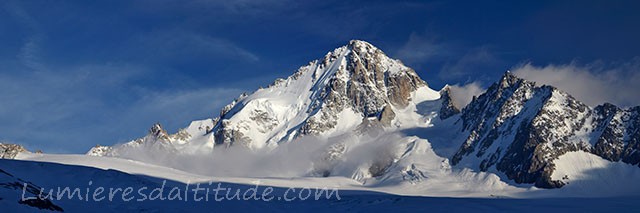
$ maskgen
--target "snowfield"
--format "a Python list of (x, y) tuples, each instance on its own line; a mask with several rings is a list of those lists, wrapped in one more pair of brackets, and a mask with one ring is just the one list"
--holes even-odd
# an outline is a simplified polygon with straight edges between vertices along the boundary
[[(399, 150), (406, 155), (384, 176), (376, 178), (368, 178), (363, 182), (360, 178), (337, 175), (328, 177), (230, 177), (191, 173), (172, 168), (127, 159), (81, 155), (38, 154), (30, 153), (20, 153), (16, 159), (33, 162), (43, 162), (96, 168), (104, 170), (115, 170), (134, 175), (146, 176), (183, 183), (224, 182), (238, 184), (251, 185), (257, 182), (265, 186), (302, 188), (307, 187), (327, 187), (341, 190), (371, 192), (408, 196), (453, 197), (490, 198), (498, 197), (523, 198), (580, 197), (599, 197), (640, 196), (640, 168), (620, 162), (611, 162), (589, 153), (581, 152), (573, 152), (565, 154), (555, 161), (557, 169), (552, 178), (566, 180), (569, 184), (565, 187), (558, 189), (540, 189), (527, 184), (516, 184), (493, 173), (475, 171), (462, 167), (451, 167), (446, 159), (436, 155), (428, 141), (414, 137), (404, 138), (410, 146), (405, 150)], [(342, 168), (348, 175), (354, 168)], [(354, 162), (353, 166), (361, 166), (360, 162)]]
[(638, 182), (640, 175), (640, 169), (636, 166), (631, 165), (620, 162), (612, 162), (590, 153), (582, 152), (571, 152), (561, 156), (554, 162), (557, 170), (553, 173), (552, 178), (558, 180), (563, 180), (568, 183), (563, 189), (574, 195), (578, 195), (598, 197), (626, 195), (635, 195), (640, 194), (640, 185)]
[[(282, 196), (288, 187), (300, 188), (339, 188), (339, 197), (322, 198), (318, 200), (299, 200), (287, 201), (275, 199), (269, 201), (257, 200), (232, 200), (214, 201), (213, 193), (209, 193), (210, 201), (158, 200), (134, 201), (123, 201), (117, 197), (112, 201), (91, 201), (63, 198), (52, 202), (67, 212), (80, 212), (89, 209), (94, 212), (133, 211), (167, 212), (174, 211), (190, 212), (207, 211), (248, 211), (252, 212), (311, 211), (395, 211), (404, 212), (419, 209), (440, 212), (478, 211), (483, 212), (530, 212), (549, 211), (553, 212), (574, 211), (600, 212), (627, 211), (640, 208), (640, 203), (636, 202), (639, 196), (636, 184), (627, 185), (640, 178), (637, 169), (595, 158), (586, 153), (572, 153), (558, 160), (559, 173), (553, 177), (568, 175), (572, 182), (565, 188), (557, 189), (540, 189), (512, 186), (500, 181), (496, 176), (488, 173), (475, 173), (467, 169), (438, 176), (430, 172), (428, 178), (434, 180), (428, 184), (419, 185), (407, 184), (369, 186), (346, 177), (308, 178), (250, 178), (212, 177), (194, 174), (170, 168), (124, 159), (78, 155), (22, 154), (18, 156), (20, 160), (0, 160), (0, 169), (14, 177), (46, 189), (55, 189), (59, 187), (68, 187), (94, 191), (96, 187), (135, 188), (146, 187), (150, 188), (159, 187), (164, 183), (166, 188), (175, 187), (183, 188), (187, 184), (193, 185), (199, 182), (203, 184), (218, 183), (227, 188), (246, 190), (258, 184), (261, 188), (259, 192), (268, 186), (274, 186), (274, 197)], [(37, 208), (16, 203), (21, 197), (21, 189), (10, 190), (0, 187), (0, 207), (3, 211), (14, 212), (38, 212)], [(600, 176), (604, 179), (593, 179), (593, 175), (579, 176), (593, 169), (605, 169), (601, 172), (615, 171), (614, 175)], [(577, 167), (571, 165), (580, 161), (590, 162)], [(631, 187), (621, 195), (619, 188)], [(589, 176), (589, 180), (580, 179)], [(492, 189), (490, 194), (486, 189)], [(167, 197), (171, 194), (165, 191)]]

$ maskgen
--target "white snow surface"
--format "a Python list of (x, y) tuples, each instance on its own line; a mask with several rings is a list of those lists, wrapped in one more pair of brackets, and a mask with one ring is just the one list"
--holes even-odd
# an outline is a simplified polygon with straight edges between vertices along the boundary
[(580, 151), (578, 152), (570, 152), (563, 155), (553, 162), (557, 167), (551, 177), (554, 180), (561, 180), (567, 184), (562, 189), (576, 195), (593, 196), (614, 196), (640, 194), (640, 185), (638, 182), (640, 175), (640, 169), (636, 166), (631, 165), (621, 162), (612, 162), (590, 153)]
[[(583, 212), (628, 212), (640, 208), (640, 203), (636, 202), (639, 196), (584, 198), (557, 197), (546, 199), (512, 199), (499, 194), (492, 194), (485, 198), (466, 198), (403, 196), (384, 193), (388, 189), (396, 187), (406, 189), (415, 185), (372, 188), (363, 186), (351, 179), (338, 177), (322, 178), (221, 178), (202, 176), (168, 168), (115, 158), (74, 155), (21, 154), (22, 160), (0, 160), (0, 183), (5, 184), (28, 182), (39, 188), (55, 190), (59, 187), (70, 187), (81, 191), (70, 199), (66, 196), (59, 200), (53, 200), (54, 204), (62, 208), (66, 212), (217, 212), (315, 212), (319, 211), (344, 212), (360, 211), (371, 212), (407, 212), (412, 211), (451, 212), (565, 212), (569, 210)], [(212, 181), (214, 187), (218, 183), (230, 190), (245, 192), (257, 185), (261, 187), (258, 192), (266, 191), (265, 186), (277, 186), (270, 195), (282, 198), (288, 187), (294, 187), (301, 192), (306, 188), (322, 187), (339, 188), (339, 196), (323, 197), (317, 200), (304, 200), (284, 201), (280, 199), (273, 199), (268, 201), (254, 200), (223, 199), (215, 202), (213, 193), (207, 194), (201, 191), (199, 195), (201, 199), (206, 196), (209, 200), (194, 201), (194, 196), (190, 193), (179, 200), (166, 200), (175, 188), (184, 189), (190, 185), (189, 189), (193, 189), (197, 181)], [(122, 192), (117, 192), (112, 201), (81, 200), (76, 196), (84, 196), (85, 190), (89, 193), (94, 193), (100, 187), (105, 187), (104, 198), (109, 192), (110, 188), (127, 188), (151, 190), (163, 187), (165, 200), (125, 201), (121, 198)], [(10, 185), (0, 185), (0, 209), (4, 212), (43, 212), (37, 208), (17, 203), (21, 198), (21, 188), (14, 188)], [(465, 171), (460, 176), (474, 180), (488, 176)], [(452, 189), (462, 189), (457, 192), (461, 195), (468, 190), (452, 184)], [(203, 187), (209, 187), (206, 182), (202, 182)]]
[[(252, 185), (259, 181), (261, 185), (281, 187), (327, 187), (346, 190), (379, 192), (407, 196), (456, 197), (466, 197), (489, 198), (502, 197), (525, 198), (562, 197), (597, 197), (640, 196), (640, 184), (636, 182), (640, 177), (640, 170), (634, 166), (618, 162), (611, 162), (589, 153), (579, 152), (569, 152), (554, 162), (557, 168), (551, 177), (568, 183), (565, 187), (558, 189), (541, 189), (528, 185), (514, 185), (501, 180), (497, 175), (487, 172), (479, 172), (466, 168), (452, 168), (446, 158), (441, 157), (434, 153), (430, 143), (426, 140), (415, 137), (403, 137), (398, 145), (390, 147), (382, 142), (396, 136), (384, 136), (382, 140), (370, 142), (366, 149), (353, 151), (349, 155), (360, 159), (352, 159), (333, 170), (339, 175), (327, 177), (300, 176), (296, 177), (226, 177), (192, 173), (172, 168), (119, 158), (75, 155), (20, 153), (16, 159), (28, 161), (47, 162), (116, 170), (135, 175), (142, 175), (185, 183), (209, 182), (210, 181)], [(378, 177), (372, 177), (367, 168), (376, 161), (360, 157), (361, 152), (368, 152), (384, 146), (381, 150), (392, 151), (396, 153), (378, 153), (379, 157), (387, 156), (394, 162), (387, 172)]]

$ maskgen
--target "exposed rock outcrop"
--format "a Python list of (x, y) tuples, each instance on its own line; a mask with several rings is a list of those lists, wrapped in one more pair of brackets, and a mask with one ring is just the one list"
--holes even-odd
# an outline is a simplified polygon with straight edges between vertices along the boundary
[(456, 114), (460, 113), (460, 109), (457, 108), (453, 103), (453, 101), (451, 95), (450, 87), (447, 85), (440, 91), (442, 103), (442, 106), (439, 112), (439, 115), (440, 119), (446, 119)]
[(560, 187), (565, 184), (560, 180), (551, 180), (550, 176), (554, 170), (553, 161), (566, 152), (575, 151), (587, 151), (613, 161), (621, 160), (637, 166), (639, 160), (637, 152), (639, 139), (638, 126), (639, 119), (638, 107), (622, 110), (610, 104), (601, 105), (593, 109), (577, 100), (568, 94), (550, 86), (538, 86), (533, 82), (521, 79), (507, 71), (500, 81), (494, 84), (483, 94), (462, 110), (460, 120), (462, 131), (469, 135), (452, 158), (452, 164), (479, 162), (478, 169), (485, 171), (493, 168), (506, 174), (508, 178), (518, 183), (534, 183), (537, 187), (550, 188)]
[[(358, 122), (368, 117), (376, 117), (383, 125), (390, 126), (395, 116), (394, 108), (405, 109), (411, 102), (411, 96), (419, 88), (428, 86), (412, 69), (405, 66), (399, 61), (389, 58), (379, 49), (364, 41), (352, 40), (349, 44), (328, 53), (324, 58), (310, 62), (309, 65), (301, 67), (297, 72), (285, 79), (279, 79), (270, 86), (259, 90), (250, 95), (241, 97), (224, 108), (217, 123), (214, 128), (216, 144), (242, 144), (248, 147), (257, 148), (293, 139), (301, 135), (318, 135), (334, 130), (342, 118), (340, 118), (342, 112), (352, 112), (361, 117)], [(270, 97), (274, 94), (297, 96), (288, 101), (274, 100), (282, 97)], [(278, 112), (279, 108), (287, 111)]]
[(0, 159), (14, 159), (19, 153), (24, 152), (29, 152), (23, 146), (15, 144), (6, 144), (0, 143)]

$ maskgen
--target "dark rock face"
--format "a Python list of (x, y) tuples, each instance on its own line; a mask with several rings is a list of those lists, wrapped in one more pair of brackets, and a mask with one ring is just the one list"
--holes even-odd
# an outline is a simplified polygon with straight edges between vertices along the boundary
[(460, 113), (460, 111), (453, 103), (451, 95), (450, 89), (447, 85), (440, 93), (442, 102), (442, 106), (440, 110), (439, 115), (440, 119), (446, 119), (450, 117), (459, 113)]
[[(289, 131), (297, 133), (293, 136), (306, 135), (318, 135), (337, 126), (338, 114), (345, 109), (350, 108), (364, 117), (377, 117), (382, 124), (389, 125), (395, 114), (390, 107), (405, 108), (411, 102), (411, 95), (417, 88), (428, 85), (411, 69), (405, 66), (400, 62), (389, 58), (379, 49), (364, 41), (353, 40), (346, 46), (337, 49), (327, 54), (324, 58), (311, 62), (313, 70), (303, 67), (297, 72), (286, 79), (278, 79), (271, 86), (281, 86), (309, 72), (313, 72), (312, 81), (312, 94), (309, 98), (309, 105), (305, 110), (310, 116), (296, 128)], [(264, 141), (253, 141), (242, 131), (251, 131), (236, 128), (227, 120), (244, 108), (243, 96), (230, 104), (223, 109), (219, 120), (212, 131), (215, 133), (216, 144), (234, 144), (238, 141), (264, 143)], [(269, 132), (282, 122), (271, 119), (265, 124), (263, 133)], [(336, 72), (329, 72), (333, 67)], [(284, 139), (290, 139), (295, 137), (287, 137)], [(319, 73), (318, 70), (326, 70)]]
[(225, 144), (229, 145), (235, 141), (240, 141), (244, 137), (242, 133), (232, 128), (227, 128), (229, 121), (224, 119), (231, 116), (236, 111), (233, 111), (237, 105), (242, 100), (247, 97), (247, 93), (242, 93), (238, 98), (234, 99), (231, 103), (227, 105), (221, 110), (219, 118), (215, 119), (214, 125), (215, 125), (212, 131), (214, 135), (216, 145), (217, 144)]
[[(427, 85), (417, 75), (414, 70), (407, 68), (398, 72), (389, 72), (389, 65), (384, 62), (390, 60), (382, 51), (365, 42), (359, 41), (351, 41), (347, 47), (350, 51), (346, 56), (346, 68), (337, 71), (335, 76), (348, 76), (349, 80), (345, 82), (338, 78), (332, 78), (319, 97), (315, 100), (317, 108), (313, 108), (308, 111), (316, 111), (320, 114), (311, 117), (302, 127), (302, 134), (319, 134), (335, 126), (338, 113), (346, 107), (350, 107), (368, 117), (379, 115), (382, 122), (388, 124), (395, 115), (388, 105), (393, 105), (403, 109), (409, 103), (411, 93), (419, 87)], [(328, 66), (333, 62), (329, 56), (329, 59), (325, 58), (323, 66)]]
[(634, 165), (640, 165), (640, 153), (636, 152), (640, 149), (640, 107), (635, 107), (628, 109), (621, 109), (611, 104), (605, 104), (595, 108), (594, 112), (598, 121), (598, 129), (594, 130), (595, 133), (600, 133), (597, 141), (593, 149), (594, 153), (606, 159), (613, 161), (622, 161)]
[(507, 177), (518, 183), (534, 183), (537, 187), (548, 188), (556, 188), (564, 185), (563, 181), (550, 179), (555, 167), (552, 161), (567, 152), (576, 151), (586, 151), (613, 161), (620, 161), (636, 165), (640, 162), (640, 155), (636, 152), (639, 147), (640, 134), (638, 128), (640, 107), (624, 110), (610, 104), (604, 104), (593, 109), (554, 87), (548, 86), (536, 86), (535, 83), (520, 79), (510, 73), (506, 73), (499, 82), (492, 85), (487, 91), (464, 108), (458, 121), (463, 132), (469, 135), (452, 158), (452, 164), (464, 163), (466, 158), (480, 163), (478, 169), (485, 171), (494, 168), (498, 171), (505, 173)]
[(164, 139), (168, 140), (169, 137), (166, 131), (162, 128), (161, 124), (157, 123), (151, 127), (149, 131), (149, 135), (153, 136), (156, 138), (160, 139)]

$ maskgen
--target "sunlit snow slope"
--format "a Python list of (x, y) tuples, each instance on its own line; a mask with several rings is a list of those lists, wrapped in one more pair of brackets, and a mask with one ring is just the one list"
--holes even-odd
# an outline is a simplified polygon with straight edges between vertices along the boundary
[[(586, 176), (572, 173), (568, 178), (557, 178), (557, 174), (564, 171), (583, 171), (593, 164), (589, 161), (578, 161), (578, 165), (565, 166), (562, 161), (578, 152), (590, 153), (603, 159), (610, 164), (599, 164), (603, 172), (593, 173), (596, 186), (623, 183), (614, 178), (601, 178), (615, 165), (632, 165), (624, 168), (635, 171), (640, 161), (640, 107), (624, 109), (608, 104), (592, 108), (553, 86), (541, 85), (520, 78), (509, 72), (461, 110), (454, 105), (450, 89), (433, 90), (410, 68), (387, 56), (379, 49), (364, 41), (353, 40), (300, 68), (292, 75), (249, 94), (243, 94), (221, 110), (218, 117), (196, 121), (174, 134), (167, 133), (160, 124), (153, 125), (146, 137), (112, 147), (98, 146), (89, 151), (87, 155), (123, 158), (177, 169), (198, 175), (221, 177), (311, 178), (346, 179), (361, 187), (401, 194), (445, 196), (550, 196), (542, 188), (556, 188), (572, 185), (559, 191), (576, 196), (596, 196), (593, 192), (576, 190), (577, 181), (570, 176)], [(634, 194), (637, 190), (633, 189), (601, 193), (609, 195)], [(635, 172), (615, 177), (635, 179)]]

